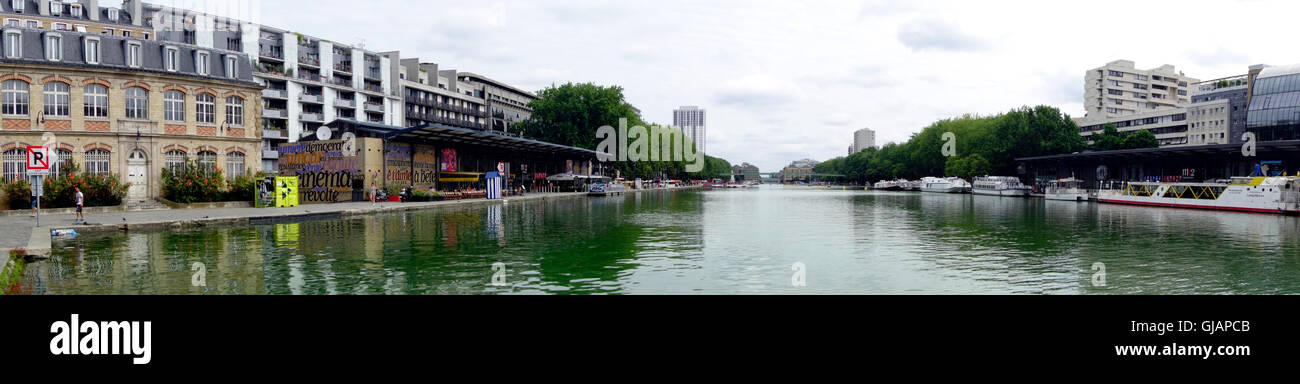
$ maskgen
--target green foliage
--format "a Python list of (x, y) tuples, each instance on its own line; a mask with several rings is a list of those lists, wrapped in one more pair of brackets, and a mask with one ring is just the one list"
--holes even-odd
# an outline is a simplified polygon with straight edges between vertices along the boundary
[[(75, 163), (71, 163), (60, 171), (61, 177), (47, 177), (43, 179), (42, 188), (41, 207), (50, 209), (75, 207), (76, 187), (81, 189), (86, 207), (121, 205), (129, 187), (129, 183), (122, 183), (117, 174), (84, 174)], [(5, 183), (4, 188), (7, 203), (10, 209), (29, 209), (31, 205), (31, 184), (24, 180)]]
[[(872, 148), (845, 157), (828, 160), (813, 169), (816, 173), (845, 175), (845, 180), (865, 184), (880, 180), (915, 179), (943, 174), (964, 177), (991, 175), (1015, 175), (1016, 169), (1015, 158), (1070, 153), (1081, 151), (1086, 148), (1086, 142), (1079, 134), (1079, 127), (1068, 117), (1052, 106), (1025, 107), (994, 116), (982, 117), (969, 115), (937, 122), (913, 135), (908, 142), (901, 144), (890, 143), (878, 149)], [(957, 155), (949, 158), (943, 156), (944, 134), (949, 132), (954, 134)]]
[[(511, 129), (530, 139), (595, 150), (598, 144), (595, 130), (602, 126), (618, 127), (620, 119), (626, 119), (628, 128), (634, 126), (672, 128), (645, 122), (634, 111), (633, 107), (626, 102), (622, 88), (618, 86), (601, 86), (589, 83), (578, 84), (568, 83), (544, 89), (538, 93), (538, 98), (529, 104), (533, 111), (530, 119), (513, 125)], [(694, 174), (686, 172), (683, 162), (618, 162), (610, 163), (624, 179), (641, 178), (695, 179), (729, 177), (731, 173), (731, 164), (725, 160), (706, 156), (703, 170)]]
[[(219, 167), (207, 172), (187, 157), (183, 166), (176, 170), (170, 169), (164, 169), (162, 173), (163, 185), (162, 192), (164, 198), (173, 202), (185, 204), (223, 201), (227, 196), (227, 184)], [(251, 200), (253, 196), (250, 192), (245, 198)]]
[(1144, 130), (1140, 130), (1132, 132), (1120, 133), (1113, 124), (1106, 124), (1103, 128), (1103, 132), (1099, 134), (1094, 134), (1091, 138), (1093, 141), (1092, 149), (1099, 152), (1117, 150), (1132, 149), (1159, 148), (1159, 141), (1151, 132)]

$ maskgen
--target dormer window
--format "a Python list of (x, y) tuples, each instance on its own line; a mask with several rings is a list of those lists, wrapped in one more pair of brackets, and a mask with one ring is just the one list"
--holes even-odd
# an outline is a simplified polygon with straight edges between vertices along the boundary
[(208, 52), (200, 51), (195, 51), (195, 69), (198, 75), (208, 76), (210, 72), (209, 68), (210, 64), (210, 55)]
[(119, 20), (120, 10), (111, 8), (107, 10), (108, 19), (115, 22)]
[(83, 42), (85, 59), (86, 63), (91, 64), (100, 64), (100, 39), (97, 37), (85, 37)]
[(71, 31), (72, 29), (71, 25), (67, 23), (56, 22), (52, 24), (52, 26), (54, 30), (65, 31)]
[(164, 61), (165, 69), (168, 71), (174, 72), (179, 70), (179, 52), (178, 48), (169, 46), (164, 48)]
[(12, 7), (13, 9), (16, 13), (20, 13), (24, 12), (25, 2), (25, 0), (11, 0)]
[(5, 57), (11, 59), (18, 59), (22, 58), (22, 36), (21, 31), (10, 29), (4, 31), (4, 47)]
[(226, 77), (230, 79), (235, 79), (238, 75), (238, 57), (234, 55), (225, 55), (225, 61)]
[(127, 41), (125, 44), (125, 61), (128, 66), (134, 68), (140, 67), (141, 59), (142, 44), (135, 41)]
[(82, 9), (80, 4), (70, 4), (70, 13), (72, 17), (79, 18), (82, 16)]
[(59, 1), (52, 1), (50, 4), (50, 13), (53, 15), (63, 15), (63, 3)]
[(50, 61), (61, 61), (63, 56), (62, 43), (61, 35), (55, 34), (47, 34), (45, 37), (46, 59)]

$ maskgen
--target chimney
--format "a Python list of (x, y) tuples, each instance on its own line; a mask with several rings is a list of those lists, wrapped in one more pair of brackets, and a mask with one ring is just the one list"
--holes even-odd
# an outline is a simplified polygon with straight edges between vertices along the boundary
[(88, 12), (89, 19), (93, 21), (100, 21), (100, 9), (98, 4), (98, 0), (82, 0), (86, 9), (86, 12)]
[(43, 16), (50, 16), (50, 0), (38, 0), (38, 13)]
[(144, 18), (143, 11), (143, 4), (141, 0), (124, 0), (122, 8), (124, 12), (129, 12), (133, 26), (142, 26)]

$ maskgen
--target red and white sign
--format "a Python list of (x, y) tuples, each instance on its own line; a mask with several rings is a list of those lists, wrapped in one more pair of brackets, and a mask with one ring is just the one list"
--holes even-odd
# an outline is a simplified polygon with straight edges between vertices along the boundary
[(29, 174), (38, 174), (48, 172), (50, 168), (50, 163), (48, 147), (40, 146), (27, 147), (27, 164), (26, 166)]

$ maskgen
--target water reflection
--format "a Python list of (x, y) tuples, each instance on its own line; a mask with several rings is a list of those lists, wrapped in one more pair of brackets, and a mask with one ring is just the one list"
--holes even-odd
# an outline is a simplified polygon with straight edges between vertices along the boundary
[[(31, 264), (23, 280), (23, 292), (37, 294), (283, 294), (287, 295), (620, 293), (825, 294), (1071, 294), (1300, 293), (1300, 219), (1289, 217), (964, 195), (764, 188), (759, 190), (648, 193), (600, 198), (576, 198), (418, 212), (231, 227), (207, 227), (85, 236), (56, 243), (52, 260)], [(1107, 265), (1107, 286), (1091, 285), (1094, 263)], [(791, 284), (794, 263), (806, 265), (806, 287)], [(506, 265), (505, 285), (492, 285), (494, 262)], [(194, 262), (205, 266), (206, 287), (192, 284)]]

